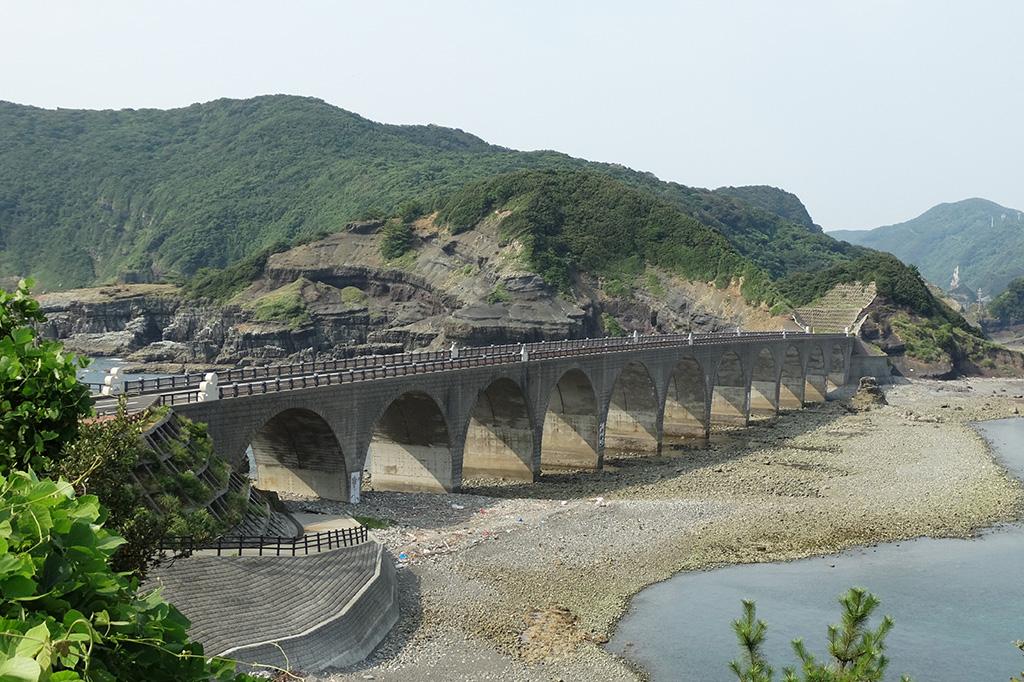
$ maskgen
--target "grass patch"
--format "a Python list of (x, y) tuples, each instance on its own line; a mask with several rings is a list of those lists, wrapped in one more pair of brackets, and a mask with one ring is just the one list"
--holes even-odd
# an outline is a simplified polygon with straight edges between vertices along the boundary
[(505, 303), (511, 301), (511, 296), (502, 282), (499, 282), (489, 294), (485, 298), (486, 303), (491, 304)]
[(363, 303), (367, 297), (364, 291), (354, 286), (347, 286), (342, 288), (340, 293), (342, 302), (348, 304), (356, 304)]
[(261, 322), (276, 322), (286, 324), (293, 330), (308, 324), (311, 320), (302, 295), (303, 286), (309, 282), (301, 278), (293, 282), (243, 305), (247, 309), (252, 311), (254, 319)]
[(606, 312), (601, 313), (601, 321), (602, 327), (606, 335), (614, 337), (621, 337), (626, 335), (626, 332), (617, 319)]
[(370, 529), (385, 529), (393, 525), (393, 522), (387, 519), (383, 519), (369, 516), (353, 516), (352, 518), (363, 526)]

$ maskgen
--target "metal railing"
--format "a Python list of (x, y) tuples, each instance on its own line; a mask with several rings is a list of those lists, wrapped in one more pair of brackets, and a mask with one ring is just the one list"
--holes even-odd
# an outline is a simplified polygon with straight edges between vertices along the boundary
[(295, 556), (360, 545), (368, 541), (369, 537), (367, 528), (363, 526), (348, 528), (327, 530), (294, 538), (275, 536), (225, 536), (207, 542), (197, 543), (193, 537), (165, 537), (160, 544), (160, 551), (186, 555), (201, 551), (215, 552), (217, 556), (241, 556), (248, 550), (259, 556)]

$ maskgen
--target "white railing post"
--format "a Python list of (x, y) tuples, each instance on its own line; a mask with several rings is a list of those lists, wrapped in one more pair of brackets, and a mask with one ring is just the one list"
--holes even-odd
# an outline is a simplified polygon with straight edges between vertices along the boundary
[(694, 336), (692, 331), (691, 330), (688, 334), (688, 345), (692, 346), (694, 342)]
[(736, 332), (736, 336), (741, 336), (742, 334), (741, 328), (738, 326), (737, 325)]
[(522, 362), (527, 362), (529, 358), (529, 353), (527, 348), (525, 344), (520, 344), (520, 356)]
[(450, 348), (450, 356), (453, 361), (459, 358), (459, 348), (456, 342), (452, 341)]
[(219, 400), (218, 379), (216, 373), (210, 372), (205, 375), (203, 381), (199, 384), (198, 395), (198, 402), (204, 402)]
[(111, 367), (108, 373), (104, 378), (101, 390), (101, 394), (107, 396), (115, 396), (124, 393), (124, 379), (121, 373), (121, 367)]

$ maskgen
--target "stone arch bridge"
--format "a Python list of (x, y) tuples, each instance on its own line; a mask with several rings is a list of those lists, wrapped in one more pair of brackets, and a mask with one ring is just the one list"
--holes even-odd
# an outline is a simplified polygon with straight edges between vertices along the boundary
[(218, 386), (212, 376), (200, 391), (163, 395), (163, 402), (182, 414), (207, 424), (218, 453), (240, 466), (250, 445), (255, 457), (259, 487), (357, 502), (365, 470), (375, 490), (456, 491), (466, 477), (483, 476), (533, 480), (543, 468), (599, 468), (609, 450), (659, 453), (663, 444), (689, 437), (707, 437), (714, 424), (747, 424), (751, 418), (824, 400), (828, 389), (847, 383), (854, 339), (847, 335), (776, 333), (653, 336), (554, 342), (410, 354), (340, 367), (321, 366), (282, 378), (239, 378)]

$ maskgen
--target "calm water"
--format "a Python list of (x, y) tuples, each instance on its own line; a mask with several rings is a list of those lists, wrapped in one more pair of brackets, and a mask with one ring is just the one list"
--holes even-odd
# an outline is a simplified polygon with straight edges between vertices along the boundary
[[(122, 359), (110, 357), (99, 357), (91, 359), (89, 367), (84, 370), (79, 371), (78, 375), (80, 380), (85, 382), (102, 383), (105, 376), (110, 368), (117, 366), (123, 366), (136, 363), (129, 363)], [(131, 379), (164, 377), (170, 375), (164, 374), (157, 374), (146, 373), (142, 374), (137, 374), (125, 375)]]
[[(824, 655), (826, 626), (839, 620), (838, 596), (851, 586), (866, 587), (882, 600), (878, 613), (891, 615), (897, 624), (887, 639), (890, 662), (888, 679), (897, 680), (902, 672), (918, 681), (1007, 680), (1024, 669), (1024, 658), (1012, 643), (1024, 637), (1024, 527), (1016, 525), (997, 528), (974, 540), (922, 539), (786, 563), (744, 565), (697, 573), (684, 573), (637, 594), (608, 647), (640, 664), (658, 681), (735, 681), (726, 664), (739, 654), (730, 623), (740, 615), (742, 598), (756, 600), (759, 617), (769, 624), (766, 651), (775, 669), (796, 663), (789, 642), (801, 636), (815, 654)], [(1001, 462), (1015, 475), (1024, 479), (1024, 419), (1008, 419), (983, 423), (978, 429), (991, 441)]]

